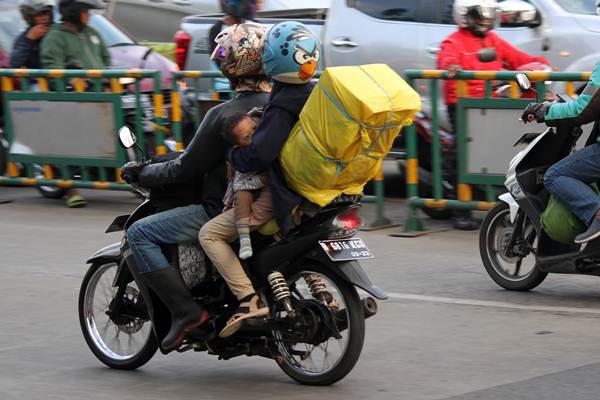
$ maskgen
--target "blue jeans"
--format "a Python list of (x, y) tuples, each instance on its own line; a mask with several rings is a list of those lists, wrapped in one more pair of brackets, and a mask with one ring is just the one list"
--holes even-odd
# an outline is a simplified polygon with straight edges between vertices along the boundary
[(202, 205), (190, 205), (172, 209), (152, 215), (135, 222), (128, 230), (127, 237), (140, 273), (147, 273), (169, 267), (169, 263), (159, 245), (187, 242), (191, 241), (198, 242), (198, 234), (201, 227), (210, 220)]
[(546, 171), (544, 178), (544, 184), (547, 190), (567, 206), (586, 226), (590, 225), (596, 213), (600, 207), (600, 198), (588, 184), (600, 182), (600, 144), (594, 143), (578, 151), (559, 161)]

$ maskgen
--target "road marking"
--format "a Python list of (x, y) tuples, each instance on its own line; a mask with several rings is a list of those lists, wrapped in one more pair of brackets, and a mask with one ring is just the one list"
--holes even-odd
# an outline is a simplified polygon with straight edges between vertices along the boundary
[(457, 298), (441, 297), (420, 295), (399, 293), (387, 293), (388, 297), (395, 299), (419, 301), (440, 303), (473, 306), (499, 308), (532, 311), (554, 312), (567, 313), (590, 314), (600, 315), (600, 309), (591, 308), (561, 307), (538, 305), (523, 305), (505, 302), (487, 301), (471, 299)]

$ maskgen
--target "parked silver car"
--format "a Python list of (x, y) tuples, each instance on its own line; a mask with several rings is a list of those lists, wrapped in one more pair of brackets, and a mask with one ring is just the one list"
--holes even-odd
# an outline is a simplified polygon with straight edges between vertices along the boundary
[[(386, 63), (399, 72), (409, 69), (433, 69), (441, 41), (457, 29), (451, 13), (454, 0), (425, 0), (421, 1), (407, 0), (333, 0), (324, 30), (324, 50), (327, 66), (352, 65), (376, 62)], [(506, 0), (499, 2), (502, 18), (501, 26), (496, 29), (497, 33), (523, 51), (548, 58), (555, 67), (562, 71), (574, 71), (591, 70), (600, 57), (600, 17), (596, 15), (595, 0)]]

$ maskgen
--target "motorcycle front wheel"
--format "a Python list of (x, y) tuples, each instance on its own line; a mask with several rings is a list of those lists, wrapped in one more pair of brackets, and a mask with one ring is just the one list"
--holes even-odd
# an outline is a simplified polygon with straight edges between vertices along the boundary
[[(53, 186), (36, 186), (36, 188), (41, 195), (46, 198), (51, 199), (61, 199), (67, 193), (67, 189), (62, 188)], [(36, 179), (45, 179), (44, 171), (42, 165), (37, 164), (33, 164), (33, 167)]]
[(110, 315), (109, 307), (113, 301), (117, 301), (115, 297), (118, 288), (111, 286), (118, 268), (117, 264), (113, 262), (104, 264), (93, 264), (88, 270), (83, 280), (79, 295), (79, 319), (83, 335), (90, 349), (99, 360), (109, 367), (117, 369), (132, 370), (142, 366), (150, 360), (158, 349), (158, 345), (146, 308), (142, 295), (134, 281), (127, 284), (121, 302), (119, 315)]
[(479, 235), (479, 241), (480, 255), (487, 273), (499, 286), (512, 291), (528, 291), (536, 287), (543, 282), (548, 274), (539, 270), (536, 265), (536, 257), (537, 235), (535, 228), (528, 218), (524, 219), (523, 224), (520, 228), (521, 237), (517, 238), (517, 246), (525, 250), (519, 255), (506, 256), (506, 250), (516, 226), (517, 218), (511, 223), (509, 206), (503, 202), (498, 202), (487, 214), (482, 223)]
[(365, 332), (364, 312), (360, 303), (358, 294), (354, 286), (342, 279), (325, 267), (315, 264), (296, 267), (284, 272), (285, 277), (295, 300), (308, 300), (313, 299), (308, 281), (312, 279), (318, 279), (332, 296), (330, 305), (335, 304), (338, 310), (337, 315), (347, 322), (344, 327), (340, 329), (340, 338), (331, 337), (317, 345), (300, 342), (296, 343), (280, 340), (283, 334), (277, 330), (273, 332), (280, 355), (276, 359), (280, 368), (289, 376), (301, 384), (323, 386), (332, 384), (344, 378), (353, 368), (358, 360), (363, 347)]

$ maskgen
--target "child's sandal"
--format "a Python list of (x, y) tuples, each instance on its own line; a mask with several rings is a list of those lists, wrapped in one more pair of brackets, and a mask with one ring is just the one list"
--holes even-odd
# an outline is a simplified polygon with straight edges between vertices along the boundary
[(258, 294), (254, 293), (242, 299), (238, 307), (232, 317), (230, 317), (222, 331), (220, 332), (219, 337), (226, 337), (230, 336), (239, 330), (244, 320), (251, 318), (262, 317), (268, 315), (269, 309), (263, 302)]

